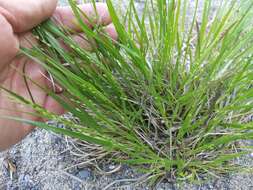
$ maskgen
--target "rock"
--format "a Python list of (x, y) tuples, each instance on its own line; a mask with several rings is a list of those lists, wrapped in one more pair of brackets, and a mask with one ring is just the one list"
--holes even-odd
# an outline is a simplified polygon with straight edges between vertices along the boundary
[(88, 169), (83, 169), (79, 171), (77, 175), (77, 177), (78, 177), (83, 180), (87, 180), (92, 178), (92, 172)]
[(113, 170), (117, 167), (114, 165), (109, 165), (109, 167), (107, 167), (111, 170)]

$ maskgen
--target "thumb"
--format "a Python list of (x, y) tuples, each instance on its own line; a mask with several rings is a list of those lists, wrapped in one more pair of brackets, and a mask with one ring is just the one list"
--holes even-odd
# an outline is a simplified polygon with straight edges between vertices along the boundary
[(51, 16), (55, 10), (57, 5), (57, 0), (12, 0), (8, 1), (4, 0), (0, 0), (0, 7), (4, 9), (12, 15), (14, 19), (10, 19), (9, 21), (13, 27), (14, 32), (18, 33), (27, 31), (39, 24)]

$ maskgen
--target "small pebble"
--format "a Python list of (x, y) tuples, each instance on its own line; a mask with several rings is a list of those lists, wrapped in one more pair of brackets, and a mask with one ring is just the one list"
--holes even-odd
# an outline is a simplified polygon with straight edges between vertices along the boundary
[(115, 165), (110, 165), (109, 168), (111, 170), (115, 169)]
[(83, 180), (87, 180), (87, 179), (92, 177), (91, 171), (87, 170), (88, 169), (84, 169), (80, 171), (79, 171), (77, 175), (77, 177), (78, 177)]

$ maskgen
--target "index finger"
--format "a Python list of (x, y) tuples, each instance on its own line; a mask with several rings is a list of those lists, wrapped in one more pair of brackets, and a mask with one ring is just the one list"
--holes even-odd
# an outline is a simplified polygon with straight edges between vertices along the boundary
[(0, 0), (0, 7), (6, 12), (5, 17), (7, 14), (7, 18), (16, 33), (28, 31), (48, 18), (52, 15), (55, 10), (57, 4), (57, 0), (8, 0)]
[[(84, 23), (88, 26), (91, 27), (98, 24), (99, 25), (105, 26), (110, 24), (111, 22), (111, 18), (106, 4), (104, 3), (96, 3), (96, 10), (93, 5), (93, 4), (88, 3), (90, 4), (86, 4), (80, 5), (78, 6), (88, 18), (88, 19), (84, 17), (83, 18)], [(80, 27), (77, 25), (77, 21), (73, 12), (71, 8), (69, 7), (57, 7), (57, 8), (53, 16), (55, 19), (68, 28), (77, 32), (81, 31)]]

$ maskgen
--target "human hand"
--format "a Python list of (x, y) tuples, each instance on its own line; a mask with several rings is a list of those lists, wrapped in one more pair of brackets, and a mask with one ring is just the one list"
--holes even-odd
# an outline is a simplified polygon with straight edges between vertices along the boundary
[[(38, 64), (24, 56), (17, 56), (20, 47), (29, 47), (28, 39), (36, 45), (36, 40), (29, 31), (34, 27), (53, 15), (60, 22), (78, 33), (81, 32), (74, 21), (74, 17), (70, 8), (68, 7), (60, 7), (56, 8), (57, 4), (57, 0), (40, 0), (36, 1), (32, 0), (11, 0), (13, 1), (0, 0), (0, 81), (0, 85), (12, 91), (25, 98), (30, 99), (32, 93), (33, 100), (38, 104), (42, 106), (46, 109), (57, 114), (62, 114), (64, 111), (60, 105), (50, 97), (41, 89), (30, 82), (25, 80), (21, 73), (25, 73), (32, 80), (37, 82), (41, 87), (50, 88), (51, 84), (47, 76), (47, 72)], [(9, 120), (0, 119), (0, 151), (3, 150), (16, 143), (26, 136), (34, 128), (28, 125)], [(0, 90), (0, 116), (9, 116), (39, 121), (43, 120), (36, 116), (26, 114), (35, 112), (31, 109), (9, 100), (6, 93)], [(106, 5), (102, 3), (98, 3), (96, 8), (99, 15), (99, 17), (95, 22), (105, 26), (105, 31), (114, 39), (118, 38), (111, 21)], [(73, 34), (73, 39), (79, 43), (82, 48), (89, 49), (90, 47), (87, 41), (80, 37), (80, 34)], [(92, 5), (88, 4), (85, 4), (79, 7), (89, 16), (94, 16), (94, 10)], [(89, 23), (85, 20), (87, 25), (91, 26), (95, 23)], [(29, 87), (30, 95), (27, 87), (27, 83)]]

